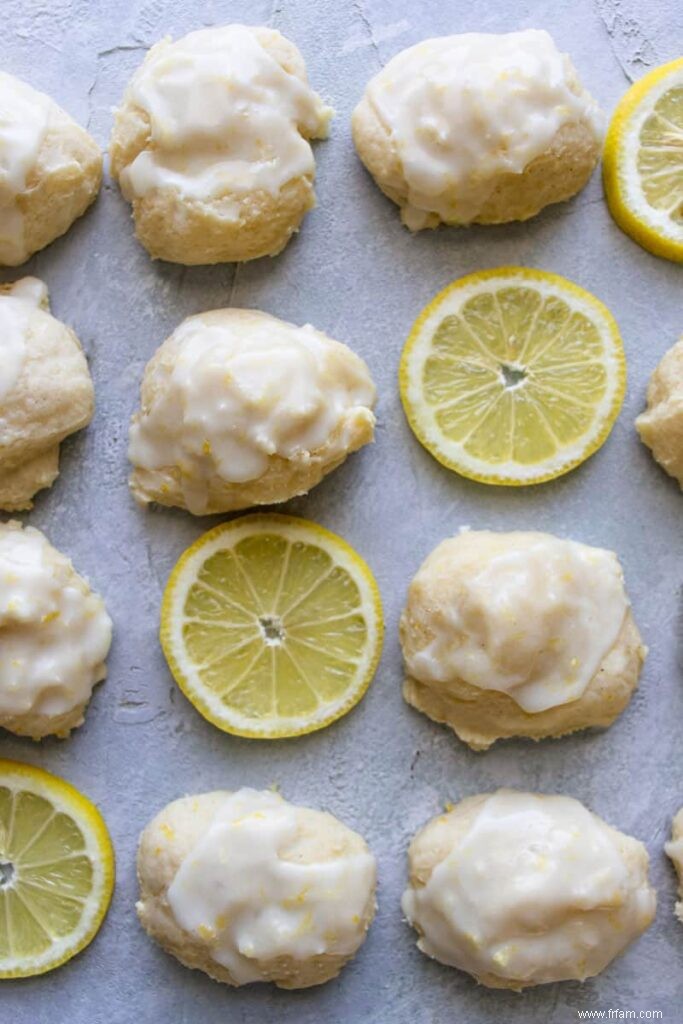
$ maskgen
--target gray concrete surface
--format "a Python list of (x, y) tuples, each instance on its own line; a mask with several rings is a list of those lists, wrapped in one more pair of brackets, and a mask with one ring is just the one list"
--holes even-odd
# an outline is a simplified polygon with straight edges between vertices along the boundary
[[(573, 57), (585, 82), (609, 113), (631, 80), (680, 53), (683, 11), (677, 0), (479, 0), (118, 0), (3, 0), (0, 66), (52, 94), (106, 146), (113, 107), (146, 48), (163, 35), (233, 20), (274, 25), (300, 44), (314, 85), (337, 109), (330, 140), (316, 146), (319, 205), (284, 255), (239, 267), (191, 268), (152, 263), (134, 239), (128, 207), (108, 180), (94, 209), (64, 237), (4, 281), (32, 272), (48, 282), (55, 314), (74, 325), (89, 355), (99, 401), (93, 425), (63, 447), (61, 478), (27, 518), (65, 551), (105, 596), (116, 626), (108, 680), (95, 694), (84, 726), (66, 742), (31, 743), (2, 734), (0, 754), (37, 763), (73, 781), (101, 805), (117, 848), (118, 882), (110, 914), (94, 944), (53, 975), (0, 986), (0, 1020), (13, 1024), (212, 1024), (225, 1021), (288, 1024), (420, 1024), (575, 1021), (579, 1010), (661, 1010), (669, 1024), (683, 1020), (683, 930), (673, 917), (675, 879), (662, 851), (672, 813), (683, 803), (681, 646), (682, 496), (639, 444), (633, 429), (651, 369), (681, 331), (680, 268), (650, 256), (618, 231), (605, 208), (598, 174), (579, 197), (523, 225), (410, 235), (362, 169), (350, 143), (349, 116), (368, 78), (397, 50), (435, 33), (545, 27)], [(137, 510), (127, 492), (126, 434), (143, 366), (159, 343), (188, 314), (224, 305), (253, 306), (298, 323), (309, 321), (353, 346), (368, 361), (380, 391), (378, 441), (289, 508), (342, 534), (366, 556), (378, 578), (386, 608), (387, 638), (380, 669), (366, 699), (348, 717), (318, 735), (267, 744), (226, 737), (202, 719), (175, 688), (155, 639), (160, 597), (168, 572), (184, 548), (212, 523), (178, 512)], [(408, 580), (429, 549), (462, 524), (500, 529), (538, 528), (616, 549), (623, 561), (636, 615), (650, 650), (640, 689), (626, 713), (608, 732), (537, 744), (511, 741), (479, 756), (402, 703), (397, 622)], [(408, 837), (445, 802), (502, 784), (575, 795), (616, 825), (648, 843), (659, 900), (657, 920), (645, 937), (595, 981), (549, 986), (518, 996), (479, 989), (468, 977), (419, 955), (399, 909)], [(610, 306), (622, 329), (629, 365), (629, 388), (623, 411), (606, 446), (581, 469), (550, 485), (520, 490), (490, 489), (465, 481), (439, 466), (413, 439), (400, 408), (395, 378), (401, 347), (416, 313), (442, 286), (468, 271), (510, 263), (555, 270), (591, 290)], [(380, 862), (379, 913), (363, 951), (339, 979), (318, 990), (289, 995), (258, 986), (233, 992), (179, 966), (143, 935), (134, 914), (136, 837), (144, 824), (165, 802), (189, 791), (277, 783), (288, 798), (328, 809), (365, 834)]]

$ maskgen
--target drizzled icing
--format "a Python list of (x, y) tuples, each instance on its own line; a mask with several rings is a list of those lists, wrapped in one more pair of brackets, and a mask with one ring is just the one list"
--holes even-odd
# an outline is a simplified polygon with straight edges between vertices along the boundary
[(42, 306), (47, 297), (47, 289), (44, 283), (33, 277), (26, 277), (15, 283), (9, 293), (0, 294), (0, 400), (6, 397), (14, 388), (22, 372), (26, 358), (26, 334), (32, 309)]
[[(647, 856), (642, 845), (632, 837), (617, 835), (576, 800), (565, 796), (545, 796), (501, 790), (486, 799), (467, 830), (432, 872), (425, 886), (408, 887), (401, 902), (407, 918), (422, 933), (417, 945), (429, 956), (478, 976), (487, 975), (535, 983), (594, 976), (648, 926), (654, 915), (656, 897), (647, 880)], [(447, 829), (448, 815), (440, 820)]]
[(360, 422), (373, 424), (374, 387), (364, 364), (344, 347), (309, 326), (297, 327), (263, 314), (238, 311), (219, 311), (186, 319), (170, 339), (176, 353), (172, 368), (159, 374), (157, 392), (149, 407), (143, 408), (131, 425), (129, 457), (134, 465), (151, 471), (177, 466), (189, 509), (201, 511), (206, 507), (209, 477), (217, 475), (227, 482), (239, 483), (257, 479), (265, 473), (273, 456), (306, 462), (314, 451), (325, 445), (328, 462), (346, 453), (350, 435)]
[(210, 944), (212, 959), (228, 969), (236, 983), (242, 984), (263, 979), (259, 963), (284, 955), (301, 961), (323, 954), (351, 955), (359, 946), (365, 931), (365, 916), (375, 883), (375, 862), (370, 852), (357, 852), (311, 863), (285, 859), (281, 852), (296, 840), (299, 831), (298, 810), (274, 793), (243, 789), (227, 796), (205, 835), (185, 857), (168, 891), (168, 904), (178, 924)]
[[(499, 535), (466, 532), (438, 546), (418, 572), (414, 582), (416, 611), (432, 637), (423, 648), (406, 653), (409, 675), (425, 683), (445, 683), (458, 678), (475, 687), (508, 693), (526, 712), (535, 713), (579, 699), (619, 635), (629, 605), (618, 560), (612, 552), (538, 533)], [(473, 545), (483, 543), (480, 555), (472, 556)]]
[(254, 30), (241, 24), (196, 31), (173, 43), (166, 39), (153, 48), (130, 84), (128, 98), (148, 115), (150, 122), (150, 143), (119, 176), (126, 198), (142, 197), (155, 188), (173, 187), (185, 196), (207, 200), (221, 194), (241, 194), (262, 188), (275, 196), (286, 182), (304, 175), (314, 175), (314, 159), (307, 137), (324, 137), (331, 111), (305, 82), (283, 68), (259, 40)]
[(51, 99), (14, 76), (0, 72), (0, 263), (14, 262), (24, 257), (24, 218), (16, 199), (26, 188), (28, 174), (36, 164), (41, 146), (46, 134), (51, 113), (55, 106)]
[(95, 683), (105, 677), (104, 663), (111, 641), (111, 621), (99, 596), (91, 592), (85, 581), (76, 574), (67, 558), (51, 546), (38, 530), (12, 522), (0, 527), (0, 717), (31, 713), (57, 717), (87, 702)]
[[(500, 35), (474, 33), (429, 39), (398, 54), (371, 81), (365, 95), (391, 136), (409, 192), (402, 219), (414, 230), (433, 224), (435, 217), (449, 223), (466, 223), (475, 218), (491, 194), (498, 175), (520, 172), (547, 148), (558, 130), (569, 122), (585, 118), (598, 138), (602, 124), (596, 104), (586, 93), (576, 88), (576, 77), (568, 58), (560, 53), (547, 32), (535, 29)], [(401, 189), (402, 182), (386, 182)]]

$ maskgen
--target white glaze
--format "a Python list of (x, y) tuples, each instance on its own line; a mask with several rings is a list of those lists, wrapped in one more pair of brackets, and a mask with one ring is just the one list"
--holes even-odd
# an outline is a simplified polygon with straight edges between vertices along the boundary
[(507, 172), (521, 173), (532, 160), (546, 150), (559, 128), (571, 121), (587, 119), (599, 139), (602, 124), (596, 104), (587, 94), (578, 94), (571, 88), (576, 76), (567, 57), (559, 52), (548, 33), (537, 29), (499, 35), (474, 33), (430, 39), (399, 53), (370, 82), (366, 96), (392, 137), (409, 191), (403, 219), (412, 230), (426, 226), (433, 214), (450, 223), (466, 223), (475, 218), (492, 192), (496, 177)]
[(51, 99), (14, 76), (0, 72), (0, 263), (10, 262), (21, 257), (23, 253), (24, 225), (23, 216), (16, 199), (26, 188), (28, 174), (37, 162), (39, 152), (47, 131), (51, 112), (55, 105)]
[(0, 717), (29, 713), (57, 717), (81, 705), (89, 699), (93, 686), (105, 676), (104, 662), (111, 642), (111, 621), (99, 596), (91, 592), (84, 580), (75, 573), (68, 559), (50, 545), (42, 533), (30, 527), (22, 530), (17, 522), (0, 526)]
[(179, 467), (188, 508), (201, 512), (206, 506), (208, 477), (216, 474), (226, 481), (238, 483), (257, 479), (265, 473), (273, 456), (306, 462), (314, 451), (325, 445), (328, 462), (348, 451), (348, 435), (361, 421), (373, 423), (374, 387), (364, 364), (349, 352), (308, 325), (300, 328), (262, 314), (250, 314), (244, 322), (238, 316), (216, 320), (214, 314), (189, 318), (174, 333), (178, 358), (150, 408), (137, 417), (131, 426), (129, 456), (134, 465), (150, 470)]
[[(26, 360), (26, 338), (31, 310), (39, 307), (47, 301), (47, 288), (43, 282), (36, 278), (26, 277), (14, 283), (9, 293), (0, 295), (0, 401), (12, 391), (20, 377)], [(0, 406), (0, 420), (2, 415), (2, 410)]]
[(274, 793), (242, 789), (226, 798), (207, 832), (185, 858), (168, 891), (168, 904), (179, 925), (210, 943), (213, 960), (227, 968), (238, 985), (262, 979), (257, 962), (285, 955), (301, 961), (324, 953), (348, 955), (356, 951), (365, 932), (364, 916), (375, 878), (375, 862), (369, 851), (308, 864), (281, 859), (281, 851), (298, 836), (297, 809)]
[(424, 682), (444, 683), (458, 677), (473, 686), (507, 693), (528, 713), (540, 712), (579, 699), (616, 640), (629, 606), (618, 561), (612, 552), (542, 534), (513, 534), (509, 550), (464, 568), (465, 545), (435, 551), (415, 577), (429, 589), (432, 565), (438, 565), (440, 573), (451, 573), (455, 582), (446, 601), (440, 601), (428, 624), (434, 635), (427, 647), (406, 657), (409, 674)]
[(46, 284), (39, 279), (31, 276), (27, 276), (18, 280), (12, 284), (10, 292), (11, 297), (22, 300), (35, 308), (45, 308), (48, 303), (48, 290)]
[(261, 188), (275, 196), (288, 181), (315, 172), (312, 150), (302, 131), (309, 137), (324, 137), (331, 112), (307, 84), (285, 70), (260, 43), (253, 29), (238, 24), (195, 31), (174, 43), (166, 39), (153, 48), (130, 84), (128, 98), (149, 115), (151, 144), (120, 174), (122, 190), (128, 199), (144, 196), (152, 190), (171, 186), (188, 197), (206, 200), (221, 194), (244, 194)]
[[(31, 310), (25, 302), (3, 294), (0, 298), (0, 402), (14, 389), (24, 367), (26, 358), (26, 333)], [(0, 418), (3, 410), (0, 406)]]
[(422, 932), (418, 944), (427, 955), (478, 976), (489, 974), (539, 983), (570, 978), (584, 979), (597, 973), (651, 922), (655, 907), (655, 895), (647, 881), (647, 858), (641, 844), (627, 836), (616, 837), (606, 824), (571, 797), (545, 796), (502, 790), (488, 797), (457, 846), (435, 867), (425, 887), (406, 889), (401, 903), (407, 919)]

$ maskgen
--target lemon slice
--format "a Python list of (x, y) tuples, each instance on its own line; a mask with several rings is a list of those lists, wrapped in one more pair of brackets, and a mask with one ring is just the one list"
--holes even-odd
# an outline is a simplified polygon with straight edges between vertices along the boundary
[(221, 525), (205, 534), (183, 554), (170, 576), (162, 604), (161, 643), (171, 671), (183, 692), (203, 716), (223, 731), (255, 738), (273, 738), (297, 735), (324, 727), (350, 710), (361, 699), (375, 671), (381, 650), (383, 631), (381, 601), (372, 573), (360, 556), (341, 538), (311, 522), (287, 516), (254, 514)]
[(683, 57), (653, 70), (629, 89), (616, 108), (606, 138), (603, 162), (604, 183), (609, 208), (617, 224), (644, 248), (659, 256), (678, 262), (683, 261)]
[(465, 276), (438, 294), (417, 320), (403, 350), (400, 367), (400, 391), (406, 415), (416, 436), (438, 461), (462, 475), (488, 484), (521, 485), (542, 482), (564, 474), (585, 460), (604, 442), (621, 407), (625, 386), (625, 361), (619, 331), (609, 311), (592, 295), (558, 275), (523, 268), (507, 267)]
[(16, 978), (44, 973), (64, 963), (90, 943), (100, 926), (109, 906), (114, 882), (114, 855), (106, 825), (95, 806), (68, 783), (36, 767), (0, 759), (0, 978)]

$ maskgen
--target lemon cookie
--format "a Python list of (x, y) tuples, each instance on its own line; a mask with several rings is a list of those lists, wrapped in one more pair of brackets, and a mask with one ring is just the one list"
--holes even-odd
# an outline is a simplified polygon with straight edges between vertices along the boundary
[(351, 350), (308, 325), (300, 328), (258, 311), (222, 309), (190, 317), (163, 343), (147, 366), (142, 383), (141, 407), (131, 424), (129, 456), (134, 468), (129, 484), (137, 500), (181, 507), (199, 515), (285, 501), (308, 491), (350, 454), (373, 439), (375, 390), (366, 365)]
[(655, 459), (667, 473), (678, 481), (683, 488), (683, 337), (665, 355), (650, 378), (647, 394), (647, 408), (636, 420), (636, 427), (642, 441), (650, 448)]
[(519, 736), (536, 739), (559, 736), (590, 726), (609, 726), (627, 705), (635, 687), (646, 652), (630, 609), (619, 562), (612, 552), (536, 532), (501, 533), (465, 531), (435, 547), (411, 583), (399, 630), (407, 674), (404, 699), (436, 721), (445, 723), (473, 749), (485, 749), (498, 739)]
[(594, 100), (583, 87), (568, 56), (561, 54), (546, 31), (527, 30), (500, 35), (474, 33), (429, 39), (397, 54), (370, 82), (351, 119), (357, 153), (383, 192), (400, 207), (402, 220), (412, 231), (440, 224), (500, 223), (531, 218), (547, 205), (570, 198), (586, 184), (599, 158), (603, 121)]
[(0, 72), (0, 107), (2, 111), (0, 122), (0, 265), (16, 266), (66, 232), (75, 220), (82, 215), (98, 194), (102, 176), (102, 154), (92, 137), (49, 97), (12, 75)]
[(486, 987), (519, 990), (544, 983), (593, 977), (599, 973), (653, 922), (657, 897), (648, 880), (649, 859), (643, 844), (611, 827), (573, 798), (501, 790), (468, 798), (432, 820), (414, 837), (409, 849), (409, 884), (402, 899), (402, 910), (419, 935), (418, 946), (429, 957), (467, 972)]
[(91, 696), (94, 685), (106, 677), (105, 659), (110, 648), (112, 625), (102, 600), (76, 572), (68, 558), (54, 548), (40, 531), (13, 521), (0, 526), (0, 726), (12, 732), (37, 739), (53, 734), (63, 737), (83, 722), (85, 708)]
[(336, 976), (362, 945), (375, 911), (375, 861), (363, 838), (329, 814), (290, 804), (273, 792), (243, 788), (236, 792), (218, 791), (176, 800), (163, 809), (142, 833), (138, 855), (140, 894), (137, 910), (142, 926), (166, 950), (187, 967), (200, 969), (216, 980), (235, 986), (256, 982), (272, 982), (284, 989), (304, 988), (321, 984)]
[(59, 444), (64, 438), (87, 425), (92, 417), (94, 406), (93, 387), (85, 357), (75, 332), (49, 314), (47, 287), (35, 278), (25, 278), (15, 283), (0, 288), (0, 508), (9, 511), (29, 510), (36, 492), (51, 485), (59, 474)]
[(315, 203), (314, 188), (315, 164), (309, 139), (325, 137), (332, 112), (308, 85), (303, 58), (296, 47), (273, 28), (228, 25), (194, 32), (173, 43), (167, 38), (153, 47), (129, 84), (116, 117), (110, 144), (111, 171), (133, 209), (137, 236), (152, 257), (183, 264), (205, 264), (248, 260), (280, 252)]
[(675, 911), (676, 915), (683, 923), (683, 808), (681, 808), (674, 817), (672, 824), (672, 833), (671, 840), (665, 844), (665, 852), (671, 860), (673, 864), (678, 877), (679, 887), (678, 895), (680, 899), (676, 902)]

